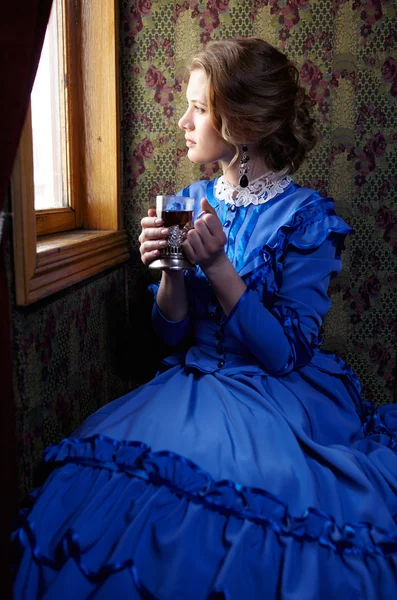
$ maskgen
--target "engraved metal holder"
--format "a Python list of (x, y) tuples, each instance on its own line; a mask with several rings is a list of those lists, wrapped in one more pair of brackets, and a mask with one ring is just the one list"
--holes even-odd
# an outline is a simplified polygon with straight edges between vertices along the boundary
[[(181, 228), (179, 223), (168, 225), (170, 233), (168, 239), (168, 245), (160, 250), (160, 257), (149, 264), (149, 268), (156, 269), (181, 270), (196, 268), (188, 260), (185, 256), (181, 245), (186, 238), (188, 232), (192, 227), (192, 222), (190, 221)], [(161, 195), (156, 197), (156, 213), (158, 218), (163, 218), (164, 224), (167, 228), (167, 223), (164, 217), (164, 213), (180, 212), (191, 211), (193, 215), (194, 202), (194, 198), (186, 196), (170, 195)]]

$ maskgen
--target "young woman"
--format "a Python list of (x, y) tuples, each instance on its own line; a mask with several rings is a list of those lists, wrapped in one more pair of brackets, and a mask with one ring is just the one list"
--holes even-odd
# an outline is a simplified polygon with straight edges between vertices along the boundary
[[(334, 201), (295, 183), (291, 177), (317, 140), (309, 100), (299, 85), (297, 70), (284, 55), (258, 38), (211, 42), (191, 63), (186, 110), (178, 125), (185, 131), (189, 159), (200, 164), (219, 160), (224, 175), (212, 181), (196, 181), (183, 192), (195, 198), (197, 218), (184, 243), (185, 253), (196, 268), (185, 272), (162, 271), (160, 285), (154, 287), (153, 324), (160, 337), (176, 348), (152, 381), (100, 409), (86, 420), (73, 436), (46, 450), (44, 460), (51, 472), (44, 485), (33, 494), (32, 503), (14, 533), (17, 554), (14, 598), (145, 598), (167, 600), (203, 600), (208, 598), (308, 600), (389, 599), (397, 594), (397, 418), (396, 406), (383, 406), (379, 411), (361, 399), (359, 380), (339, 357), (321, 350), (320, 327), (331, 303), (327, 294), (330, 279), (341, 270), (341, 250), (351, 229), (335, 212)], [(143, 220), (139, 246), (145, 266), (156, 259), (169, 233), (152, 209)]]

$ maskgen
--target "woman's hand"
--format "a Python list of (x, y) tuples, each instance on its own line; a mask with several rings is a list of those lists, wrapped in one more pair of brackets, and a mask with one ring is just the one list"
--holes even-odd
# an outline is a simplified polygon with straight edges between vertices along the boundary
[(166, 246), (169, 233), (169, 229), (164, 227), (163, 220), (156, 217), (156, 211), (153, 207), (148, 210), (148, 216), (142, 219), (141, 222), (142, 231), (139, 237), (141, 258), (142, 262), (147, 266), (160, 255), (160, 249)]
[[(188, 312), (188, 307), (184, 282), (183, 271), (169, 271), (163, 268), (161, 276), (161, 281), (156, 300), (157, 305), (164, 317), (170, 321), (182, 321), (186, 316)], [(164, 228), (163, 220), (156, 217), (156, 210), (152, 208), (148, 210), (148, 216), (141, 220), (142, 231), (139, 237), (141, 258), (142, 261), (146, 266), (159, 257), (160, 249), (168, 245), (169, 228)]]
[(224, 248), (226, 241), (226, 237), (223, 231), (222, 225), (216, 213), (215, 209), (211, 206), (206, 198), (201, 199), (201, 209), (205, 214), (196, 219), (194, 223), (194, 228), (189, 231), (187, 237), (182, 246), (186, 256), (192, 264), (198, 264), (204, 271), (208, 268), (213, 266), (218, 262), (222, 262), (225, 256)]

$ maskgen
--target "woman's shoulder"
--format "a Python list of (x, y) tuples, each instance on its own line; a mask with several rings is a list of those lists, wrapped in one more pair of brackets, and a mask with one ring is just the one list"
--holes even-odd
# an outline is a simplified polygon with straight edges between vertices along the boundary
[[(314, 188), (303, 186), (293, 181), (291, 181), (290, 185), (279, 195), (278, 199), (281, 200), (284, 205), (293, 212), (305, 210), (310, 207), (317, 206), (323, 206), (327, 203), (332, 203), (334, 202), (333, 198), (323, 196)], [(278, 206), (280, 207), (280, 203), (278, 202)]]
[(299, 250), (309, 251), (317, 249), (331, 235), (338, 235), (340, 243), (337, 248), (342, 249), (344, 237), (354, 231), (336, 212), (334, 199), (330, 197), (324, 197), (314, 189), (303, 187), (292, 183), (279, 198), (275, 198), (271, 206), (262, 205), (258, 207), (259, 213), (255, 217), (253, 226), (250, 231), (249, 241), (239, 271), (240, 276), (246, 277), (270, 260), (279, 263), (283, 258), (290, 247), (294, 247)]
[(331, 215), (337, 215), (337, 211), (334, 198), (330, 196), (323, 196), (315, 189), (308, 187), (302, 186), (294, 182), (292, 182), (285, 191), (276, 198), (273, 205), (275, 222), (279, 222), (280, 226), (285, 225), (300, 224), (314, 220), (321, 219)]
[(284, 192), (272, 200), (270, 206), (262, 205), (251, 234), (251, 244), (260, 246), (263, 242), (270, 247), (285, 247), (290, 244), (303, 249), (317, 248), (332, 232), (347, 235), (353, 233), (353, 229), (342, 217), (338, 215), (334, 198), (322, 196), (318, 191), (309, 187), (304, 187), (292, 182)]
[(277, 224), (274, 231), (275, 237), (284, 237), (296, 247), (304, 249), (316, 248), (332, 233), (337, 233), (344, 236), (353, 233), (351, 226), (338, 214), (334, 198), (330, 196), (324, 196), (314, 189), (295, 184), (284, 197), (282, 202), (278, 203), (278, 218), (273, 219)]

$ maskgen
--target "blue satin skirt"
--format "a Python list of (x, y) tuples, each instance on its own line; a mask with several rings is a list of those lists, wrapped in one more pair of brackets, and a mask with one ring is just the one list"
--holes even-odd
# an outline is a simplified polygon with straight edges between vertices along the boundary
[(336, 357), (319, 352), (312, 363), (279, 379), (258, 370), (204, 373), (177, 365), (156, 376), (151, 382), (98, 410), (69, 438), (45, 451), (44, 461), (50, 472), (43, 486), (34, 491), (13, 532), (14, 599), (116, 599), (191, 600), (217, 599), (348, 600), (389, 600), (397, 596), (397, 405), (379, 408), (361, 401), (353, 373)]

